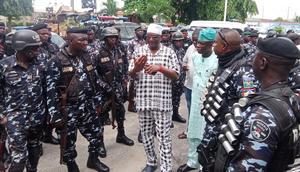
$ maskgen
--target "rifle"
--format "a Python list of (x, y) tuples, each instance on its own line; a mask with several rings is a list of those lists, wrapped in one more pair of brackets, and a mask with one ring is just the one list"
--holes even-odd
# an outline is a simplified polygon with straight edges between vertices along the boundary
[[(116, 109), (115, 94), (115, 90), (113, 90), (112, 93), (110, 100), (111, 104), (112, 118), (112, 126), (114, 130), (116, 127), (115, 123), (116, 117)], [(110, 86), (113, 88), (113, 75), (111, 71), (105, 73), (105, 77)]]
[(5, 149), (5, 143), (7, 135), (5, 127), (1, 125), (0, 128), (0, 172), (5, 172), (5, 167), (3, 161), (5, 151), (6, 147)]
[(67, 104), (67, 94), (69, 90), (74, 90), (73, 87), (76, 87), (76, 78), (74, 74), (68, 86), (67, 87), (65, 86), (60, 87), (60, 89), (59, 89), (61, 94), (60, 101), (60, 111), (63, 117), (62, 118), (62, 125), (60, 143), (60, 164), (64, 164), (63, 157), (64, 153), (66, 149), (67, 141), (67, 121), (68, 113), (66, 108)]

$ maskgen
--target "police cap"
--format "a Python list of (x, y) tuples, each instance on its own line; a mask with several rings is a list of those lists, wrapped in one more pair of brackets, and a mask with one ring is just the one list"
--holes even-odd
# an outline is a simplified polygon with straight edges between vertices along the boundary
[(249, 36), (252, 37), (258, 37), (258, 35), (259, 35), (257, 30), (253, 30), (251, 31)]
[(262, 52), (272, 55), (289, 59), (299, 59), (300, 57), (300, 52), (296, 46), (290, 39), (284, 37), (280, 37), (278, 38), (273, 38), (259, 39), (257, 45), (258, 50), (259, 50)]
[(67, 30), (67, 34), (72, 33), (76, 33), (87, 34), (89, 30), (89, 29), (77, 27), (72, 27), (74, 28), (70, 28)]
[(37, 31), (41, 29), (47, 29), (48, 27), (48, 25), (44, 23), (38, 23), (40, 24), (36, 24), (32, 26), (31, 30), (36, 31)]

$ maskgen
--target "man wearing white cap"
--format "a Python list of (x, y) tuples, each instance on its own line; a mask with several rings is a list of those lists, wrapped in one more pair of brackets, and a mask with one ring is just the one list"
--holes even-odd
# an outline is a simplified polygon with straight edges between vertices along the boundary
[(156, 24), (150, 24), (147, 31), (146, 44), (138, 49), (133, 54), (133, 59), (129, 69), (129, 75), (136, 78), (136, 106), (139, 116), (139, 122), (144, 146), (147, 157), (147, 164), (142, 172), (154, 172), (157, 167), (157, 159), (154, 147), (154, 130), (156, 130), (159, 143), (160, 163), (161, 172), (172, 172), (171, 151), (171, 138), (170, 129), (172, 118), (172, 102), (171, 83), (172, 79), (178, 79), (179, 65), (175, 52), (171, 49), (161, 44), (162, 27)]

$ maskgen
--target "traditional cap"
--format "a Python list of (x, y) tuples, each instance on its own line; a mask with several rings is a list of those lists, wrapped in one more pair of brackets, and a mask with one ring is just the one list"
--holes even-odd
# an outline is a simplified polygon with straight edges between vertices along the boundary
[(69, 28), (67, 31), (67, 33), (78, 33), (87, 34), (89, 30), (84, 28), (76, 27), (72, 27), (74, 28)]
[(163, 27), (157, 24), (152, 24), (154, 23), (151, 24), (148, 26), (147, 33), (153, 33), (158, 35), (162, 35), (162, 33)]
[(281, 57), (289, 59), (299, 59), (300, 57), (300, 52), (296, 46), (290, 39), (284, 37), (280, 37), (278, 38), (273, 38), (259, 39), (257, 44), (257, 48), (261, 51), (272, 55)]
[(215, 29), (210, 28), (206, 28), (202, 30), (201, 30), (198, 37), (198, 41), (203, 42), (211, 42), (215, 41), (216, 35), (217, 33)]
[(290, 33), (286, 36), (293, 41), (294, 41), (300, 38), (300, 35), (296, 33)]
[(40, 24), (36, 24), (31, 27), (31, 30), (36, 31), (40, 30), (41, 29), (47, 29), (48, 27), (48, 25), (44, 23), (38, 23)]

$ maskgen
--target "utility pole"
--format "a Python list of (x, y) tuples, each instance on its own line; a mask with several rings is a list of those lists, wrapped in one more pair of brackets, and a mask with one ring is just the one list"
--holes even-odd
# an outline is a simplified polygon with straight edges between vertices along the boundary
[(227, 8), (228, 0), (225, 0), (225, 4), (224, 13), (224, 17), (223, 21), (226, 21), (227, 12)]
[(75, 6), (74, 1), (74, 0), (71, 0), (71, 6), (73, 13), (75, 9), (74, 4)]

